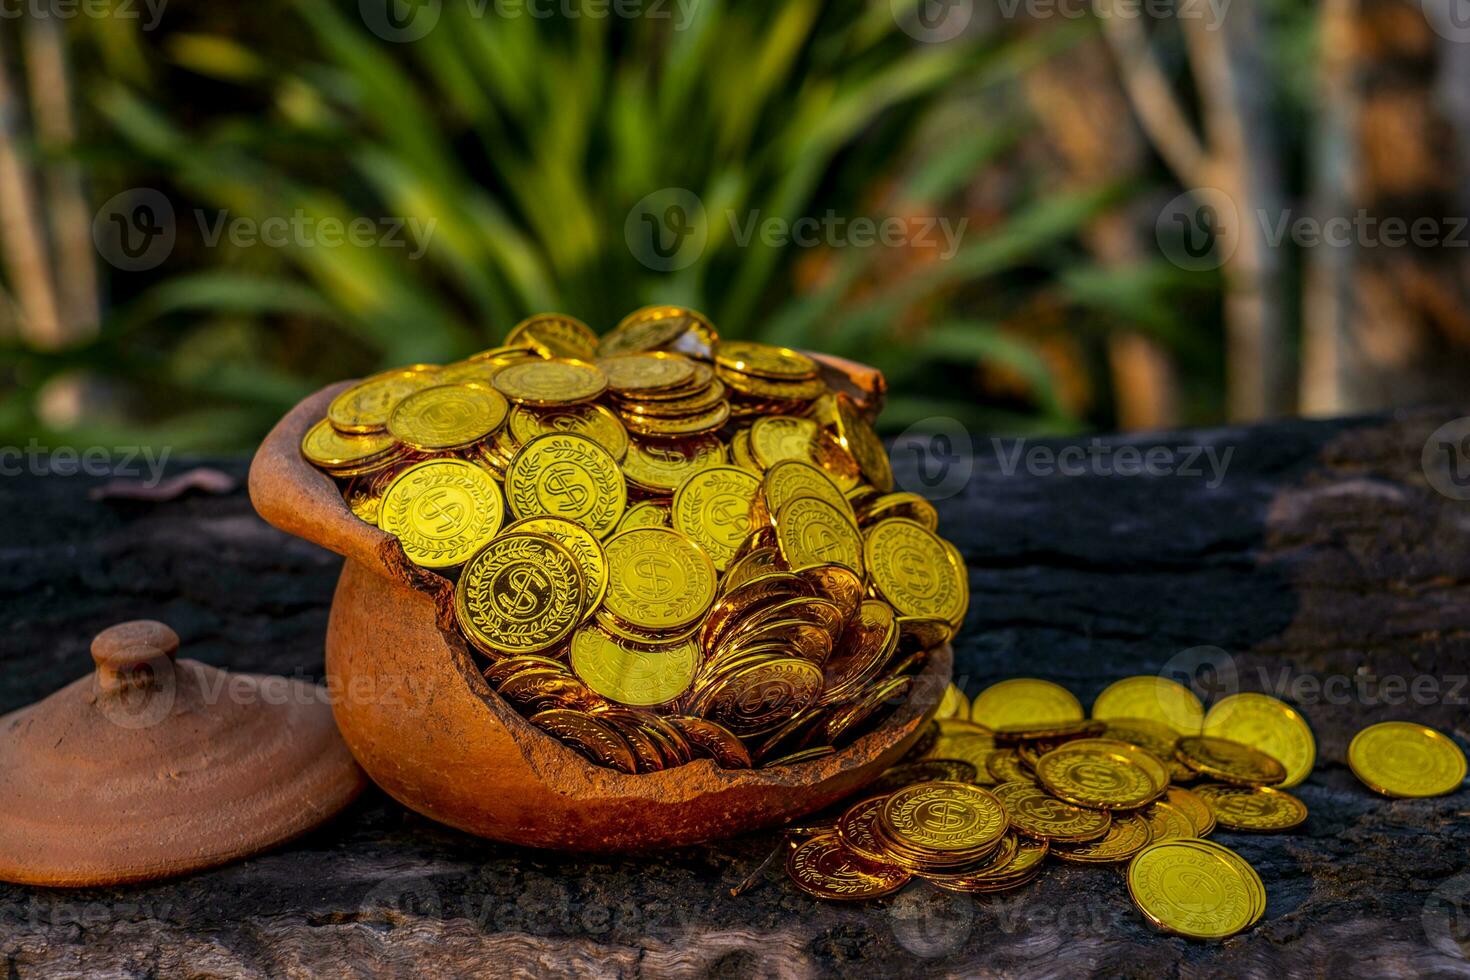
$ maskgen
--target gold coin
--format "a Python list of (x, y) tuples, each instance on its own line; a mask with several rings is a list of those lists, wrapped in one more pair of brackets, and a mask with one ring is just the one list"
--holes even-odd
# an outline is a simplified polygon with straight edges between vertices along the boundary
[(750, 450), (749, 429), (740, 429), (731, 439), (729, 447), (729, 454), (733, 464), (760, 475), (763, 471)]
[(705, 317), (693, 310), (675, 306), (660, 305), (641, 308), (628, 315), (600, 340), (598, 354), (605, 357), (677, 347), (686, 353), (698, 353), (716, 341), (714, 330)]
[(616, 530), (621, 531), (641, 527), (670, 527), (672, 523), (672, 509), (669, 504), (653, 501), (643, 501), (629, 507), (619, 521)]
[(569, 405), (591, 401), (601, 395), (607, 388), (607, 378), (596, 365), (575, 359), (557, 358), (553, 359), (528, 359), (514, 363), (500, 370), (493, 379), (494, 386), (506, 397), (515, 403), (545, 407)]
[(905, 787), (921, 783), (944, 782), (966, 783), (974, 780), (973, 767), (967, 763), (950, 759), (925, 759), (893, 766), (867, 788), (872, 792), (888, 794)]
[(1285, 766), (1275, 758), (1255, 748), (1232, 740), (1209, 736), (1187, 736), (1176, 742), (1175, 756), (1187, 766), (1203, 775), (1225, 782), (1242, 785), (1278, 785), (1286, 776)]
[(803, 411), (807, 403), (827, 393), (827, 385), (820, 377), (797, 381), (777, 381), (719, 366), (716, 373), (743, 402), (743, 414), (747, 417), (775, 414), (786, 414)]
[(583, 626), (573, 634), (571, 644), (571, 666), (577, 676), (595, 692), (615, 702), (636, 706), (655, 706), (672, 702), (688, 688), (695, 674), (699, 653), (697, 644), (688, 640), (655, 648), (639, 648), (622, 641), (593, 626)]
[(529, 721), (594, 761), (630, 774), (637, 771), (637, 760), (627, 741), (614, 726), (585, 712), (569, 709), (550, 709), (531, 715)]
[(479, 649), (505, 653), (530, 653), (550, 649), (569, 637), (583, 615), (585, 586), (574, 555), (558, 542), (543, 535), (520, 532), (498, 536), (474, 555), (464, 568), (455, 588), (455, 611), (460, 627)]
[(949, 891), (982, 894), (994, 893), (1015, 888), (1027, 883), (1039, 874), (1044, 860), (1050, 851), (1050, 844), (1046, 841), (1015, 836), (1015, 854), (1005, 863), (977, 874), (954, 876), (926, 876), (936, 887)]
[(786, 503), (776, 515), (776, 534), (781, 553), (790, 569), (798, 570), (816, 565), (835, 564), (843, 566), (862, 576), (864, 569), (862, 539), (855, 524), (833, 505), (815, 497), (798, 497)]
[(379, 510), (379, 527), (398, 538), (408, 558), (420, 566), (432, 568), (450, 568), (462, 564), (499, 532), (503, 520), (504, 502), (500, 489), (488, 472), (472, 463), (456, 459), (433, 459), (405, 468), (386, 489)]
[(821, 690), (822, 670), (809, 661), (777, 655), (747, 657), (732, 664), (729, 670), (713, 680), (699, 693), (691, 706), (692, 712), (718, 722), (737, 735), (745, 738), (769, 732), (796, 713), (811, 705)]
[(562, 432), (586, 436), (601, 445), (616, 460), (622, 462), (629, 448), (628, 433), (616, 416), (607, 408), (597, 403), (546, 409), (536, 409), (520, 405), (515, 406), (509, 417), (509, 430), (517, 442), (523, 444), (543, 435)]
[(1207, 837), (1214, 829), (1217, 822), (1214, 812), (1208, 804), (1191, 790), (1176, 786), (1170, 786), (1166, 792), (1163, 802), (1183, 813), (1193, 826), (1194, 836), (1202, 838)]
[(1019, 782), (1034, 783), (1034, 778), (1031, 772), (1023, 766), (1015, 749), (1006, 748), (993, 750), (985, 761), (985, 769), (992, 782), (999, 784), (1009, 782)]
[(1277, 759), (1286, 767), (1287, 777), (1279, 786), (1286, 788), (1298, 785), (1309, 776), (1315, 763), (1316, 744), (1311, 728), (1300, 714), (1280, 700), (1259, 693), (1241, 693), (1224, 698), (1210, 709), (1203, 722), (1203, 734), (1229, 739), (1254, 747)]
[(1153, 842), (1178, 839), (1188, 839), (1200, 836), (1197, 826), (1188, 813), (1171, 803), (1162, 800), (1155, 802), (1139, 813), (1149, 823)]
[(679, 388), (697, 378), (695, 364), (682, 356), (659, 352), (650, 352), (600, 359), (596, 364), (607, 377), (609, 389), (620, 394), (639, 394)]
[(859, 524), (863, 527), (888, 519), (897, 518), (910, 520), (934, 532), (938, 526), (938, 516), (933, 504), (923, 497), (910, 492), (897, 492), (882, 495), (865, 504), (861, 512), (856, 515)]
[(966, 581), (967, 571), (937, 535), (917, 523), (901, 519), (890, 519), (869, 527), (863, 537), (864, 563), (875, 589), (902, 615), (937, 617), (953, 623), (963, 618), (968, 602)]
[(1198, 697), (1186, 687), (1174, 681), (1155, 675), (1141, 675), (1122, 679), (1111, 684), (1100, 693), (1093, 703), (1091, 717), (1108, 720), (1116, 718), (1140, 718), (1165, 724), (1181, 735), (1199, 735), (1204, 716), (1203, 707)]
[(853, 513), (851, 505), (847, 499), (827, 475), (818, 467), (804, 460), (788, 459), (777, 462), (765, 471), (761, 479), (762, 496), (767, 515), (772, 515), (791, 500), (800, 497), (815, 497), (826, 501), (851, 519)]
[(886, 862), (890, 860), (875, 830), (882, 807), (888, 798), (886, 794), (871, 797), (849, 807), (838, 820), (836, 832), (845, 845), (860, 857), (875, 862)]
[(600, 538), (612, 532), (627, 505), (627, 488), (617, 463), (605, 449), (589, 438), (569, 433), (557, 433), (538, 437), (527, 443), (517, 452), (506, 473), (505, 490), (512, 512), (519, 518), (546, 515), (564, 518), (580, 524)]
[(644, 629), (670, 629), (694, 623), (704, 615), (715, 598), (717, 574), (709, 555), (686, 536), (672, 529), (660, 528), (638, 528), (616, 533), (605, 545), (611, 576), (604, 604), (609, 611), (624, 621)]
[(1186, 840), (1153, 843), (1138, 853), (1128, 865), (1127, 880), (1130, 896), (1143, 914), (1158, 927), (1173, 933), (1197, 939), (1222, 939), (1249, 928), (1258, 918), (1257, 902), (1264, 909), (1264, 887), (1250, 866), (1226, 849), (1206, 841)]
[(510, 408), (504, 397), (496, 391), (478, 384), (459, 383), (432, 386), (413, 392), (396, 405), (389, 417), (388, 432), (406, 445), (427, 452), (463, 447), (487, 437), (503, 425)]
[(1080, 742), (1070, 742), (1040, 756), (1034, 767), (1035, 777), (1042, 787), (1062, 800), (1084, 806), (1105, 809), (1134, 809), (1145, 805), (1162, 795), (1168, 784), (1168, 773), (1161, 762), (1151, 769), (1139, 757), (1144, 751), (1134, 746), (1102, 739), (1091, 739)]
[(420, 389), (437, 383), (437, 372), (431, 367), (390, 370), (370, 377), (336, 395), (328, 406), (327, 417), (338, 431), (350, 433), (370, 433), (385, 431), (391, 411), (402, 399)]
[(789, 854), (787, 864), (788, 875), (799, 889), (817, 898), (848, 901), (878, 898), (892, 893), (903, 887), (912, 878), (909, 872), (895, 866), (866, 861), (848, 849), (836, 834), (828, 832), (810, 837)]
[(751, 530), (750, 511), (752, 501), (760, 486), (760, 480), (753, 475), (736, 467), (722, 466), (703, 469), (689, 476), (675, 492), (672, 505), (672, 526), (699, 543), (711, 557), (717, 570), (724, 571)]
[(744, 374), (782, 381), (811, 379), (817, 375), (817, 364), (809, 357), (793, 349), (747, 341), (728, 341), (720, 344), (715, 352), (716, 363), (724, 368)]
[(854, 461), (867, 482), (885, 494), (893, 490), (894, 480), (890, 462), (881, 441), (851, 399), (845, 393), (837, 393), (832, 398), (830, 416), (831, 430), (840, 446)]
[(393, 458), (399, 452), (396, 440), (386, 433), (360, 434), (344, 434), (334, 427), (329, 420), (323, 419), (312, 426), (304, 435), (301, 445), (302, 455), (313, 465), (330, 470), (354, 468)]
[(728, 421), (730, 412), (728, 403), (722, 402), (705, 411), (677, 418), (666, 418), (623, 414), (624, 426), (636, 434), (652, 438), (667, 439), (695, 436), (715, 432)]
[(1220, 826), (1233, 830), (1275, 832), (1291, 829), (1303, 823), (1309, 814), (1306, 807), (1295, 795), (1266, 787), (1247, 787), (1205, 782), (1192, 791), (1209, 806)]
[(585, 323), (573, 317), (552, 313), (543, 313), (531, 316), (517, 324), (506, 336), (506, 346), (526, 346), (546, 358), (565, 358), (588, 359), (596, 354), (598, 337)]
[(1083, 808), (1055, 798), (1031, 781), (1002, 782), (992, 790), (1009, 814), (1012, 829), (1024, 836), (1049, 840), (1054, 843), (1078, 843), (1097, 839), (1106, 834), (1112, 822), (1108, 811)]
[(627, 479), (638, 486), (661, 495), (671, 495), (688, 476), (702, 469), (723, 465), (726, 460), (726, 448), (718, 437), (713, 435), (703, 435), (675, 442), (652, 442), (634, 439), (630, 444), (623, 465)]
[(666, 718), (697, 752), (712, 759), (720, 768), (733, 769), (750, 769), (753, 764), (749, 751), (736, 735), (721, 725), (709, 720), (686, 715), (677, 715)]
[(836, 750), (835, 746), (827, 745), (811, 747), (796, 751), (789, 754), (762, 762), (760, 767), (764, 769), (796, 765), (834, 754)]
[(519, 520), (505, 528), (506, 533), (519, 532), (542, 534), (562, 544), (576, 559), (585, 586), (583, 620), (592, 614), (601, 603), (607, 589), (608, 569), (605, 553), (598, 538), (580, 524), (558, 517), (532, 517)]
[(1372, 725), (1357, 733), (1348, 747), (1348, 763), (1354, 774), (1371, 789), (1385, 796), (1408, 798), (1432, 797), (1453, 792), (1459, 788), (1465, 779), (1467, 767), (1465, 755), (1451, 739), (1432, 728), (1402, 721), (1392, 721)]
[(935, 715), (935, 719), (970, 719), (970, 702), (968, 697), (954, 684), (950, 682), (945, 691)]
[(970, 720), (993, 730), (1012, 725), (1049, 725), (1083, 720), (1084, 716), (1080, 702), (1066, 689), (1047, 681), (1030, 678), (1016, 678), (990, 685), (972, 701)]
[(1151, 831), (1147, 820), (1135, 814), (1114, 814), (1109, 830), (1104, 836), (1094, 841), (1080, 844), (1058, 845), (1052, 848), (1051, 854), (1058, 859), (1073, 863), (1096, 864), (1117, 863), (1129, 860), (1151, 842)]
[(883, 830), (901, 845), (932, 854), (969, 853), (989, 847), (1000, 841), (1008, 828), (1007, 810), (993, 794), (978, 787), (958, 782), (936, 781), (908, 786), (893, 793), (884, 803), (878, 818)]
[(811, 419), (782, 416), (769, 416), (758, 419), (750, 430), (750, 446), (756, 462), (764, 469), (769, 469), (777, 463), (786, 460), (811, 461), (814, 456), (814, 443), (818, 430), (817, 423)]
[(1106, 721), (1104, 737), (1127, 742), (1145, 749), (1162, 762), (1169, 770), (1171, 779), (1175, 781), (1194, 779), (1197, 774), (1175, 758), (1174, 749), (1179, 737), (1174, 729), (1162, 723), (1148, 719), (1130, 718), (1111, 718)]
[(989, 757), (996, 749), (993, 737), (983, 732), (941, 734), (927, 752), (925, 757), (933, 759), (950, 759), (969, 763), (975, 767), (977, 772), (977, 783), (992, 784), (997, 781), (989, 774), (987, 766)]

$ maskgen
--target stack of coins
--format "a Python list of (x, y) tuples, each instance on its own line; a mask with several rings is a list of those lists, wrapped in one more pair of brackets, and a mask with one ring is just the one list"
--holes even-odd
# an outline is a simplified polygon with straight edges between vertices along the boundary
[(396, 536), (409, 560), (455, 580), (454, 614), (468, 648), (481, 658), (486, 683), (537, 725), (597, 763), (632, 773), (660, 770), (705, 757), (726, 768), (788, 765), (832, 753), (871, 729), (907, 694), (930, 651), (949, 640), (964, 618), (969, 597), (964, 561), (938, 533), (935, 509), (920, 496), (894, 491), (889, 460), (868, 419), (847, 394), (830, 390), (812, 356), (750, 341), (722, 342), (706, 317), (681, 307), (658, 306), (636, 311), (601, 338), (575, 318), (550, 313), (532, 317), (511, 330), (504, 345), (445, 366), (417, 365), (372, 376), (340, 393), (301, 443), (304, 457), (338, 479), (353, 514)]
[[(1069, 690), (1045, 680), (1022, 678), (998, 682), (971, 699), (952, 684), (909, 756), (878, 779), (866, 799), (787, 833), (808, 839), (791, 845), (786, 870), (798, 888), (821, 898), (851, 900), (882, 897), (917, 877), (948, 891), (984, 894), (1020, 887), (1042, 872), (1045, 858), (1079, 865), (1127, 865), (1128, 893), (1141, 913), (1160, 930), (1199, 939), (1222, 939), (1253, 926), (1266, 911), (1266, 889), (1258, 874), (1238, 853), (1205, 838), (1216, 830), (1283, 833), (1305, 822), (1306, 806), (1286, 789), (1309, 777), (1317, 753), (1313, 733), (1299, 712), (1265, 694), (1243, 693), (1221, 699), (1207, 712), (1192, 691), (1163, 677), (1139, 676), (1117, 681), (1097, 696), (1089, 717)], [(1467, 772), (1465, 755), (1450, 738), (1432, 729), (1406, 722), (1384, 722), (1365, 729), (1352, 741), (1347, 760), (1367, 786), (1391, 798), (1441, 795), (1461, 787)], [(1003, 831), (999, 844), (987, 845), (997, 826)]]

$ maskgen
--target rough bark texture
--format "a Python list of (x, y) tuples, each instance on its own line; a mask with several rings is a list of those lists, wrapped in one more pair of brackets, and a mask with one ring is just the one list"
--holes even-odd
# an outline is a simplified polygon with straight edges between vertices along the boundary
[[(1021, 891), (982, 900), (943, 895), (918, 882), (882, 904), (827, 906), (797, 893), (774, 867), (763, 885), (735, 900), (727, 894), (775, 845), (772, 833), (632, 859), (589, 858), (499, 846), (430, 824), (371, 791), (335, 823), (277, 853), (167, 885), (69, 893), (0, 886), (0, 975), (521, 975), (571, 972), (628, 976), (907, 975), (919, 970), (967, 975), (1296, 976), (1470, 975), (1470, 795), (1395, 803), (1369, 794), (1343, 765), (1351, 734), (1372, 721), (1412, 717), (1467, 739), (1470, 658), (1470, 507), (1434, 492), (1419, 466), (1426, 436), (1459, 411), (1102, 440), (1105, 449), (1170, 447), (1176, 473), (1196, 445), (1231, 454), (1223, 483), (1201, 476), (1046, 475), (1024, 461), (1008, 473), (1014, 443), (980, 440), (966, 490), (939, 503), (942, 525), (969, 561), (974, 602), (956, 647), (957, 673), (970, 694), (1007, 675), (1048, 675), (1088, 702), (1111, 679), (1203, 660), (1233, 668), (1240, 687), (1292, 695), (1318, 734), (1318, 769), (1298, 791), (1313, 813), (1300, 833), (1274, 836), (1215, 835), (1255, 864), (1270, 894), (1266, 918), (1247, 935), (1208, 945), (1157, 935), (1133, 909), (1118, 870), (1056, 866)], [(224, 667), (316, 677), (338, 558), (267, 528), (251, 511), (243, 493), (159, 503), (89, 501), (90, 479), (22, 476), (0, 480), (0, 597), (7, 627), (0, 641), (0, 713), (34, 700), (88, 670), (87, 642), (102, 626), (147, 616), (173, 624), (191, 656)], [(915, 454), (901, 450), (896, 463), (904, 485), (921, 488)], [(244, 460), (215, 463), (243, 477)]]

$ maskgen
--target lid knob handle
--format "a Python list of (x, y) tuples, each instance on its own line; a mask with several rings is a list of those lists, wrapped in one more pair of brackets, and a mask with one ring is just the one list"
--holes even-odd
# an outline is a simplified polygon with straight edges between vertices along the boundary
[(91, 649), (100, 688), (107, 693), (126, 687), (151, 687), (166, 663), (175, 659), (180, 643), (178, 635), (166, 624), (153, 620), (136, 620), (115, 625), (104, 630), (93, 639)]

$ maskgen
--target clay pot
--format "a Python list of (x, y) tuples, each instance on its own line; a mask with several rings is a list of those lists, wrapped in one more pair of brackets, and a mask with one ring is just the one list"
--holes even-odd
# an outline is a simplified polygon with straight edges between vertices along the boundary
[(43, 700), (0, 719), (0, 880), (47, 886), (99, 886), (162, 879), (235, 861), (288, 841), (326, 822), (351, 802), (367, 784), (335, 728), (324, 689), (300, 680), (226, 672), (189, 659), (177, 660), (178, 636), (163, 623), (143, 620), (120, 624), (98, 634), (91, 647), (96, 670)]
[[(911, 696), (881, 726), (837, 753), (796, 765), (765, 770), (724, 770), (708, 759), (660, 772), (631, 775), (598, 766), (531, 724), (496, 694), (482, 677), (453, 620), (451, 580), (408, 562), (396, 538), (354, 517), (332, 479), (306, 462), (298, 448), (305, 430), (324, 416), (329, 399), (353, 382), (341, 382), (308, 397), (279, 422), (259, 448), (250, 472), (250, 490), (255, 509), (274, 526), (342, 554), (346, 560), (332, 606), (326, 641), (326, 668), (337, 723), (351, 751), (372, 779), (397, 800), (425, 816), (477, 835), (517, 844), (588, 851), (642, 850), (703, 841), (769, 826), (828, 805), (860, 789), (907, 752), (936, 706), (951, 675), (952, 653), (947, 646), (934, 651)], [(825, 366), (840, 386), (861, 396), (869, 410), (882, 392), (881, 374), (830, 359)]]

